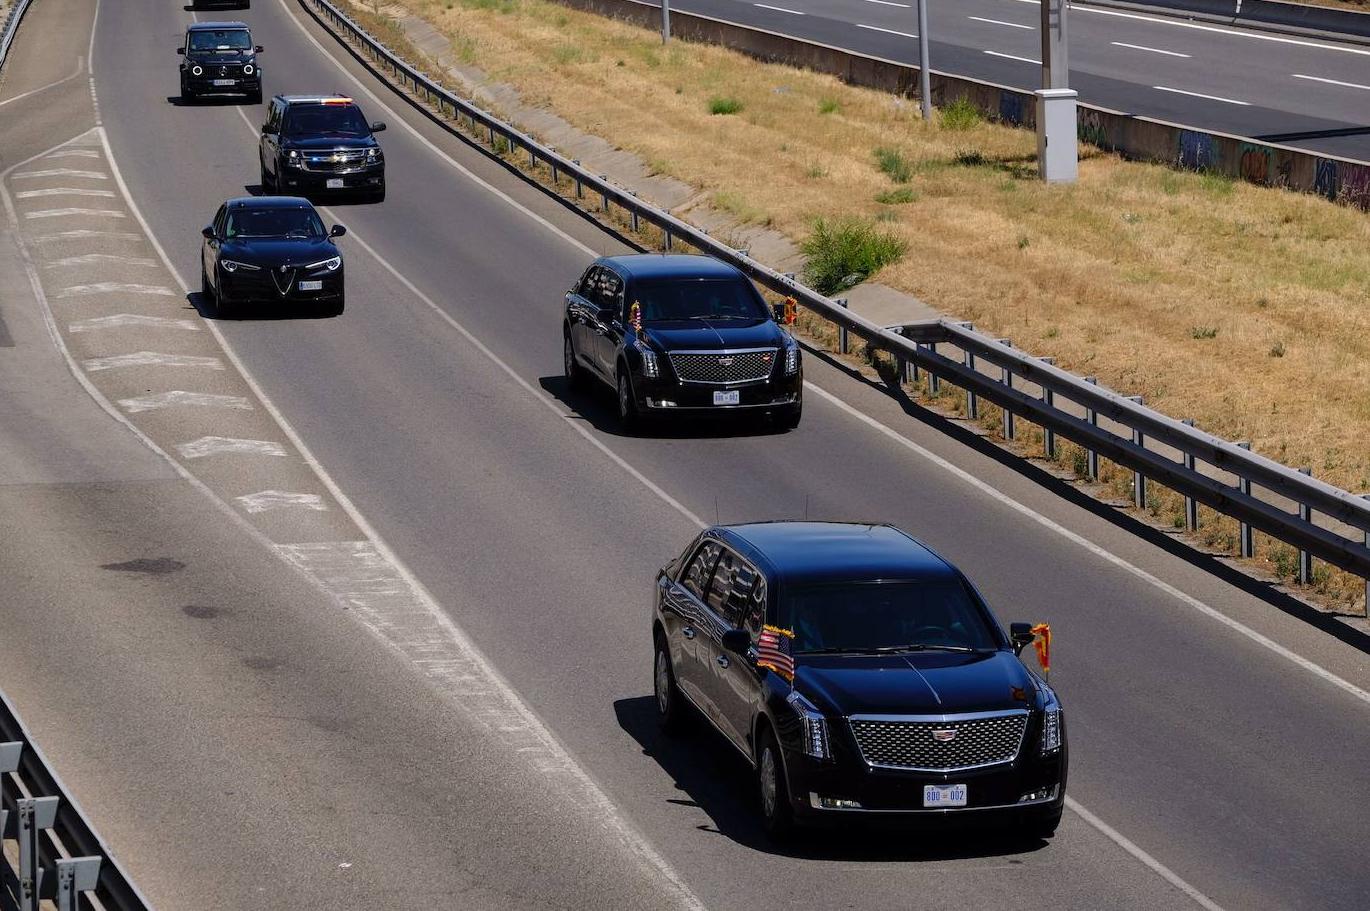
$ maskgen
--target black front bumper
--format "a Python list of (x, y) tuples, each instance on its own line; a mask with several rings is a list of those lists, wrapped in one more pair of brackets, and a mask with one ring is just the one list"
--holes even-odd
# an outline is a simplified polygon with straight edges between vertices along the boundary
[[(288, 284), (271, 270), (247, 271), (240, 268), (233, 273), (221, 272), (218, 293), (219, 301), (226, 304), (240, 304), (257, 303), (262, 304), (303, 305), (333, 303), (344, 297), (344, 271), (341, 267), (334, 272), (310, 273), (299, 270), (291, 277)], [(321, 287), (315, 290), (305, 290), (300, 287), (302, 282), (320, 281)]]
[[(212, 68), (206, 68), (206, 74), (198, 78), (187, 71), (183, 73), (181, 79), (183, 91), (188, 91), (197, 95), (224, 94), (233, 94), (256, 95), (261, 93), (262, 87), (260, 72), (255, 73), (251, 76), (235, 75), (212, 75)], [(215, 82), (229, 83), (225, 85), (219, 85)]]
[[(764, 380), (737, 384), (708, 384), (683, 382), (670, 377), (649, 378), (638, 372), (633, 377), (633, 390), (639, 410), (655, 414), (666, 414), (672, 412), (725, 414), (731, 412), (762, 410), (782, 412), (798, 409), (802, 404), (802, 370), (788, 376), (781, 374)], [(736, 393), (737, 403), (727, 403), (732, 393)], [(722, 403), (715, 400), (715, 393), (721, 393)]]
[[(282, 190), (291, 189), (303, 192), (337, 192), (345, 190), (375, 192), (385, 188), (385, 167), (383, 162), (343, 173), (313, 171), (283, 165), (279, 172), (278, 184)], [(329, 186), (329, 181), (341, 181), (341, 185)]]

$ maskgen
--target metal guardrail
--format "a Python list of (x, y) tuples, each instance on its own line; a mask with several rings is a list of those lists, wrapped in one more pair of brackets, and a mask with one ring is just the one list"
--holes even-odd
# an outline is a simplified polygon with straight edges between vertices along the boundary
[[(17, 842), (17, 851), (0, 851), (0, 911), (38, 911), (40, 900), (50, 900), (62, 911), (93, 908), (88, 896), (94, 896), (106, 911), (147, 911), (151, 908), (110, 855), (106, 847), (67, 792), (5, 698), (0, 693), (0, 823), (0, 845), (8, 849), (8, 842)], [(17, 863), (11, 864), (11, 854), (17, 855)]]
[[(1254, 528), (1299, 549), (1303, 565), (1313, 556), (1370, 581), (1370, 501), (1148, 408), (1130, 398), (1084, 380), (947, 317), (899, 327), (883, 327), (861, 317), (838, 302), (712, 238), (706, 232), (642, 200), (443, 87), (398, 56), (328, 0), (298, 0), (314, 16), (353, 43), (356, 51), (390, 73), (401, 86), (459, 123), (464, 120), (494, 148), (501, 142), (527, 155), (530, 164), (548, 166), (555, 184), (566, 178), (574, 182), (577, 197), (598, 194), (603, 212), (615, 204), (628, 214), (635, 229), (642, 221), (662, 230), (667, 250), (678, 241), (736, 266), (761, 285), (796, 302), (838, 327), (841, 335), (856, 334), (872, 348), (893, 355), (903, 371), (909, 364), (966, 391), (968, 398), (982, 398), (1087, 450), (1093, 463), (1100, 455), (1137, 473), (1138, 500), (1142, 502), (1147, 478), (1186, 496), (1188, 511), (1198, 502), (1241, 522), (1244, 538)], [(968, 356), (1002, 368), (998, 380), (938, 352), (937, 345), (951, 345)], [(1313, 521), (1317, 513), (1360, 531), (1359, 540)], [(1254, 495), (1259, 488), (1298, 506), (1293, 514)], [(1236, 487), (1200, 471), (1200, 463), (1238, 477)], [(1147, 438), (1181, 452), (1181, 462), (1146, 447)], [(1117, 434), (1098, 423), (1103, 418), (1128, 428), (1130, 435)], [(1084, 408), (1085, 419), (1057, 405), (1061, 399)], [(1016, 379), (1044, 390), (1040, 398), (1014, 385)]]
[(3, 22), (0, 26), (0, 67), (4, 64), (14, 36), (20, 21), (30, 5), (31, 0), (20, 0), (10, 8)]

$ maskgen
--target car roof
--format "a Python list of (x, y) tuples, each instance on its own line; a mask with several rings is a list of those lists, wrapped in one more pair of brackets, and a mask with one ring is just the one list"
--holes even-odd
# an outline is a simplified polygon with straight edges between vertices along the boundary
[(721, 539), (767, 564), (774, 575), (784, 582), (826, 582), (958, 578), (959, 574), (945, 559), (903, 531), (890, 525), (828, 522), (780, 521), (714, 527), (711, 531)]
[(272, 208), (313, 208), (312, 203), (307, 199), (301, 197), (283, 196), (247, 196), (228, 199), (226, 204), (229, 209), (246, 208), (257, 209)]
[(188, 26), (188, 31), (206, 31), (236, 29), (248, 29), (249, 27), (245, 22), (239, 21), (219, 21), (217, 22), (201, 22), (193, 23)]
[(696, 254), (630, 254), (601, 258), (606, 262), (610, 263), (627, 276), (634, 279), (661, 278), (703, 279), (708, 278), (745, 278), (742, 272), (733, 266), (709, 256)]
[(282, 94), (275, 97), (287, 104), (319, 104), (328, 103), (340, 105), (355, 104), (354, 98), (338, 93), (329, 94), (314, 94), (310, 95), (294, 94)]

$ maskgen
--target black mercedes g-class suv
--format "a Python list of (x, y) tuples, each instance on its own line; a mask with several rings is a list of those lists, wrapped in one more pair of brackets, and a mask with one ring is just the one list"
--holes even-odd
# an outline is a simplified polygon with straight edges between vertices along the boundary
[(355, 101), (346, 96), (277, 95), (271, 99), (260, 139), (260, 180), (263, 191), (272, 194), (307, 194), (312, 192), (347, 191), (364, 193), (377, 202), (385, 198), (385, 164), (381, 146), (373, 135), (387, 128), (383, 122), (368, 123)]
[(184, 56), (180, 66), (180, 96), (187, 101), (208, 94), (243, 94), (254, 104), (262, 101), (262, 72), (255, 56), (265, 49), (254, 44), (248, 27), (243, 21), (195, 23), (188, 27), (183, 45), (177, 48), (177, 54)]

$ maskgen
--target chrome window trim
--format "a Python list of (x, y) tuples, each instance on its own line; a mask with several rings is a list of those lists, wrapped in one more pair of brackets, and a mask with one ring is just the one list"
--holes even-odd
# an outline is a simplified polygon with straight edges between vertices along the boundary
[(871, 762), (866, 758), (860, 738), (852, 727), (852, 722), (857, 721), (892, 723), (908, 722), (945, 724), (988, 719), (1032, 715), (1029, 709), (1010, 709), (959, 714), (901, 715), (861, 714), (847, 716), (848, 729), (857, 747), (858, 755), (868, 768), (922, 773), (951, 774), (1013, 764), (1021, 756), (1027, 733), (1029, 718), (1025, 718), (1022, 734), (1012, 755), (1006, 759), (993, 762), (943, 768), (932, 768)]

